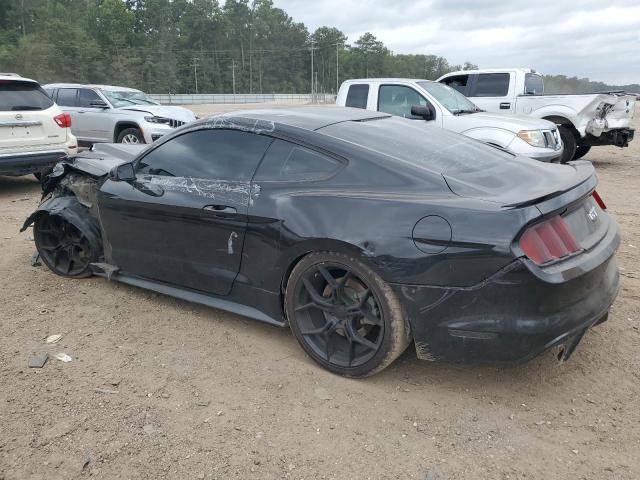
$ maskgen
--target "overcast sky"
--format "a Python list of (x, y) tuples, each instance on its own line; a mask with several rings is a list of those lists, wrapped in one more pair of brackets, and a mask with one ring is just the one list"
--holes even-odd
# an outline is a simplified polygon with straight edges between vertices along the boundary
[(363, 33), (369, 31), (381, 40), (395, 53), (420, 53), (441, 55), (454, 64), (462, 64), (466, 59), (484, 68), (517, 67), (532, 67), (543, 73), (585, 77), (613, 84), (640, 83), (640, 0), (367, 0), (274, 0), (275, 5), (283, 9), (297, 21), (302, 21), (312, 31), (321, 25), (335, 26), (347, 34), (349, 43), (353, 42)]

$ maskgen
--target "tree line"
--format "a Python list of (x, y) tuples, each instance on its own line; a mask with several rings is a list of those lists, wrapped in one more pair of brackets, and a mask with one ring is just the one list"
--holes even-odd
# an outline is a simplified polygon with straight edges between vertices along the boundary
[[(394, 54), (371, 33), (366, 33), (351, 43), (344, 33), (334, 27), (322, 26), (311, 33), (303, 23), (294, 21), (284, 10), (275, 7), (271, 0), (227, 0), (222, 3), (217, 0), (0, 0), (0, 71), (16, 72), (44, 83), (55, 82), (103, 83), (135, 87), (151, 93), (304, 93), (310, 92), (313, 80), (317, 92), (335, 92), (339, 82), (354, 77), (404, 77), (434, 79), (449, 71), (476, 68), (471, 62), (454, 66), (441, 56), (424, 54)], [(553, 76), (553, 89), (595, 88), (589, 80)]]

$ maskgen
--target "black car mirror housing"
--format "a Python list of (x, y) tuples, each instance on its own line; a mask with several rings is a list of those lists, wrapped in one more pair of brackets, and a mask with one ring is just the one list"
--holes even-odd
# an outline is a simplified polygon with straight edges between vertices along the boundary
[(130, 162), (126, 162), (115, 167), (110, 171), (109, 178), (114, 181), (123, 181), (127, 182), (136, 180), (134, 165)]
[(428, 121), (433, 120), (433, 114), (431, 110), (430, 110), (428, 106), (416, 105), (412, 105), (411, 108), (411, 114), (414, 116), (420, 117), (424, 118), (425, 121)]
[(109, 108), (108, 104), (105, 102), (101, 100), (95, 100), (90, 102), (90, 107), (95, 108), (101, 108), (105, 109)]

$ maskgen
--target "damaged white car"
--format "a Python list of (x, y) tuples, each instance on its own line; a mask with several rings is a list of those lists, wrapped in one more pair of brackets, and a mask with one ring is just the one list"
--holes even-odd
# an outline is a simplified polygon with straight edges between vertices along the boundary
[(482, 109), (491, 112), (528, 115), (554, 122), (558, 127), (564, 148), (562, 163), (585, 156), (592, 146), (611, 145), (625, 148), (634, 136), (634, 130), (630, 126), (634, 111), (636, 96), (620, 91), (589, 94), (570, 94), (544, 95), (544, 78), (533, 69), (523, 68), (508, 68), (506, 69), (484, 69), (453, 72), (440, 77), (438, 81), (455, 89), (469, 98)]

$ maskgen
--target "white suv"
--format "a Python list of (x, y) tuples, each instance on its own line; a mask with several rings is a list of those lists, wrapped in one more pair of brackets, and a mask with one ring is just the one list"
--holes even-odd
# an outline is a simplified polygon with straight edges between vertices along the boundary
[(196, 120), (195, 114), (186, 108), (174, 106), (163, 106), (151, 99), (142, 91), (125, 87), (102, 85), (63, 84), (63, 83), (45, 85), (44, 88), (63, 110), (71, 115), (73, 124), (72, 130), (82, 144), (92, 144), (101, 142), (112, 143), (151, 143), (179, 126)]
[(57, 106), (36, 81), (13, 74), (0, 74), (0, 175), (19, 176), (33, 173), (38, 177), (52, 168), (62, 157), (75, 155), (77, 151), (77, 139), (71, 132), (71, 117)]

